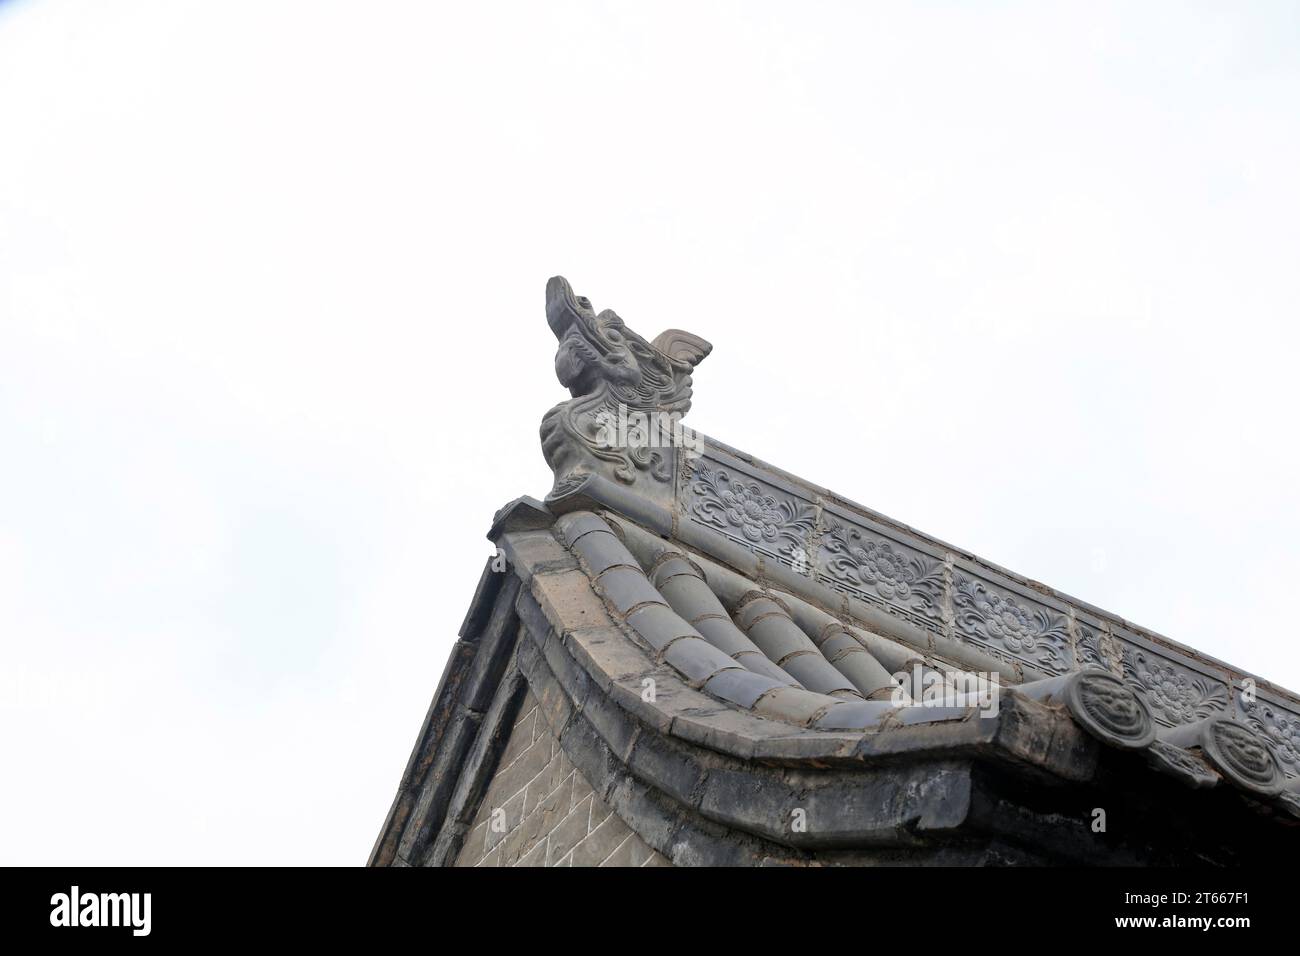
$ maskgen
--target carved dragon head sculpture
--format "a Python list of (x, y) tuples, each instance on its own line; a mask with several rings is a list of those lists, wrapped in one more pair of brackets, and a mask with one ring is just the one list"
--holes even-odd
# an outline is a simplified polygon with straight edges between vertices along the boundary
[(681, 439), (680, 419), (690, 407), (692, 369), (712, 350), (709, 342), (687, 332), (670, 328), (649, 342), (627, 327), (617, 314), (609, 309), (596, 314), (588, 299), (575, 295), (567, 280), (559, 276), (549, 279), (546, 291), (546, 318), (559, 343), (555, 364), (557, 377), (574, 397), (549, 411), (541, 425), (542, 450), (555, 476), (555, 488), (586, 474), (596, 474), (633, 485), (642, 474), (657, 483), (671, 483), (676, 439)]

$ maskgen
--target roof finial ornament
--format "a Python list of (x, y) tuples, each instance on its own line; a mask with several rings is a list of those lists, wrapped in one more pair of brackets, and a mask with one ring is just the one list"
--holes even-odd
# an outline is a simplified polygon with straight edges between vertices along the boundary
[(556, 478), (550, 498), (592, 474), (631, 486), (650, 497), (671, 499), (674, 492), (672, 479), (678, 452), (693, 449), (698, 438), (680, 422), (690, 407), (692, 369), (712, 351), (710, 342), (680, 329), (669, 329), (649, 342), (627, 327), (612, 309), (596, 313), (588, 299), (576, 295), (563, 277), (550, 278), (546, 291), (546, 318), (559, 343), (555, 361), (557, 378), (574, 396), (547, 412), (541, 424), (542, 451)]

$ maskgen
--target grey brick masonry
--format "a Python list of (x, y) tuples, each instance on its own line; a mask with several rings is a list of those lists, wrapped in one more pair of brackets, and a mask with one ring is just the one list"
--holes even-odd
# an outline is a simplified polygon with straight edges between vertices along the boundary
[(523, 703), (498, 766), (457, 859), (455, 866), (668, 866), (668, 860), (647, 845), (594, 793), (591, 786), (565, 755), (529, 691)]

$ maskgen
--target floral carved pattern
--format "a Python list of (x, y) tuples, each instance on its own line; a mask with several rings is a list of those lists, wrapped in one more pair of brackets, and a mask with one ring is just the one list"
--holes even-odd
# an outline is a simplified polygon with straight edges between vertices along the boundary
[(989, 588), (981, 581), (956, 575), (954, 592), (954, 610), (958, 626), (969, 637), (1003, 650), (1017, 658), (1056, 673), (1068, 670), (1070, 666), (1068, 623), (1066, 617), (1038, 606), (1028, 606)]
[(815, 526), (815, 512), (811, 505), (803, 502), (780, 499), (764, 490), (758, 483), (733, 477), (724, 469), (711, 469), (701, 462), (697, 466), (691, 487), (695, 497), (691, 509), (693, 514), (703, 522), (733, 536), (738, 536), (750, 543), (774, 545), (784, 541), (789, 544), (784, 550), (788, 554), (793, 546), (805, 546)]
[(1300, 717), (1282, 710), (1267, 702), (1257, 699), (1248, 702), (1243, 696), (1239, 701), (1243, 722), (1256, 732), (1266, 737), (1273, 743), (1279, 760), (1290, 777), (1300, 774)]
[(1143, 696), (1157, 721), (1169, 726), (1176, 726), (1203, 718), (1226, 708), (1227, 694), (1225, 686), (1200, 675), (1182, 670), (1146, 652), (1126, 647), (1123, 664), (1125, 677)]
[(1104, 632), (1096, 630), (1080, 622), (1076, 622), (1076, 657), (1079, 667), (1092, 666), (1118, 673), (1120, 657), (1119, 646), (1115, 638)]
[(943, 566), (940, 562), (897, 548), (888, 541), (867, 537), (860, 530), (834, 524), (826, 533), (823, 543), (828, 556), (825, 565), (825, 572), (836, 580), (874, 593), (889, 603), (899, 604), (934, 617), (939, 617), (943, 588)]

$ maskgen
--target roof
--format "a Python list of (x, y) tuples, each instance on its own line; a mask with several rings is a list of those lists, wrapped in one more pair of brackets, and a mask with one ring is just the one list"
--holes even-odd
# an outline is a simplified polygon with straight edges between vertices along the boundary
[[(1300, 699), (1281, 688), (939, 541), (684, 427), (693, 370), (711, 349), (700, 337), (673, 329), (647, 342), (609, 311), (598, 314), (558, 277), (547, 285), (548, 320), (559, 341), (556, 372), (574, 396), (544, 418), (541, 440), (556, 483), (544, 502), (522, 497), (497, 513), (488, 536), (496, 545), (372, 856), (372, 865), (519, 862), (757, 863), (864, 862), (1234, 862), (1300, 837)], [(1100, 839), (1090, 812), (1124, 806), (1124, 827)]]

